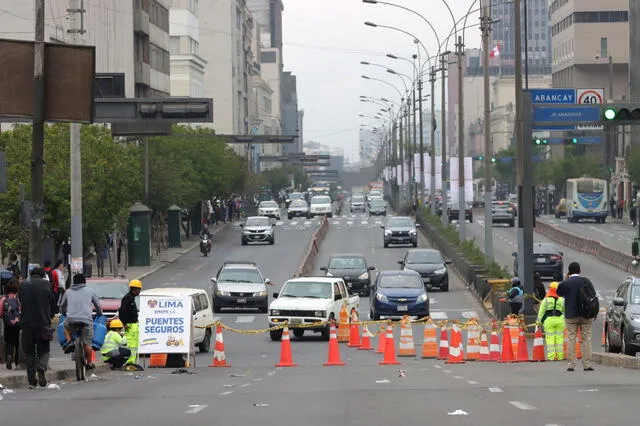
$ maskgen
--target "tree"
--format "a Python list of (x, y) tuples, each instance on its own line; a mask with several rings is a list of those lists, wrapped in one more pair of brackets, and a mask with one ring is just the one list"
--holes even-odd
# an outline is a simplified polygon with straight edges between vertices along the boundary
[[(494, 156), (496, 159), (493, 169), (493, 176), (497, 182), (515, 184), (516, 175), (515, 158), (515, 152), (514, 148), (510, 146), (497, 152)], [(515, 160), (503, 162), (499, 160), (505, 157), (511, 157)]]
[(575, 156), (571, 154), (565, 154), (565, 158), (552, 159), (548, 161), (537, 163), (535, 170), (535, 182), (545, 184), (554, 184), (557, 192), (564, 194), (567, 179), (576, 178), (583, 176), (596, 177), (601, 177), (602, 173), (599, 160), (590, 156)]
[(291, 187), (291, 182), (289, 178), (289, 175), (293, 174), (295, 186), (305, 189), (310, 185), (309, 179), (302, 167), (285, 166), (281, 168), (276, 168), (265, 171), (263, 174), (273, 192), (278, 192), (283, 189)]
[(640, 149), (631, 149), (627, 157), (627, 170), (630, 178), (633, 183), (640, 183)]

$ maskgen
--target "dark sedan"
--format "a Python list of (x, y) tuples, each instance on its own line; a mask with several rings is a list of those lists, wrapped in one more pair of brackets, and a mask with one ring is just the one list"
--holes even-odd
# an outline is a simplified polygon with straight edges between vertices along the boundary
[(382, 271), (378, 275), (374, 289), (371, 294), (370, 303), (371, 308), (370, 315), (371, 319), (378, 320), (382, 317), (392, 318), (406, 315), (420, 318), (429, 316), (429, 300), (427, 291), (419, 274), (414, 271)]
[[(448, 214), (449, 222), (452, 222), (454, 220), (460, 220), (460, 211), (459, 207), (457, 203), (453, 203), (449, 205)], [(468, 222), (473, 223), (473, 212), (471, 203), (470, 204), (465, 205), (465, 209), (464, 218)]]
[(605, 352), (621, 352), (624, 354), (634, 356), (640, 349), (640, 278), (630, 277), (617, 289), (615, 296), (607, 309), (605, 320)]
[(411, 217), (399, 216), (395, 216), (388, 219), (385, 225), (381, 225), (381, 227), (384, 231), (383, 239), (385, 249), (391, 244), (410, 244), (417, 248), (417, 229), (420, 225), (415, 223)]
[(430, 289), (435, 287), (442, 291), (448, 292), (449, 288), (448, 273), (447, 265), (451, 263), (450, 261), (445, 261), (438, 250), (430, 249), (411, 249), (406, 254), (403, 260), (397, 262), (402, 266), (403, 270), (413, 270), (420, 274), (426, 287)]
[(375, 266), (368, 265), (364, 256), (360, 254), (350, 254), (336, 254), (332, 255), (327, 265), (320, 268), (328, 276), (339, 277), (343, 279), (350, 293), (355, 293), (369, 296), (371, 287), (371, 271), (375, 270)]
[[(563, 280), (563, 252), (558, 250), (558, 249), (553, 243), (534, 243), (533, 248), (533, 272), (539, 272), (542, 278), (550, 277), (554, 280), (559, 281)], [(513, 251), (514, 261), (514, 275), (519, 277), (518, 268), (518, 253)]]

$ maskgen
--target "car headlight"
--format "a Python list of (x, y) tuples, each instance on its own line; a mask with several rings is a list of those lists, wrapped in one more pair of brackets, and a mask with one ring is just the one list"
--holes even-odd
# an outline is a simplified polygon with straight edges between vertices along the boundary
[(267, 292), (265, 291), (259, 291), (261, 292), (256, 292), (254, 293), (254, 297), (263, 297), (267, 296)]
[(271, 310), (270, 313), (271, 316), (278, 316), (280, 315), (280, 311), (278, 310)]
[(314, 314), (315, 317), (319, 317), (322, 318), (326, 317), (326, 311), (315, 311)]
[(419, 296), (416, 301), (417, 303), (421, 303), (426, 301), (428, 297), (427, 294), (423, 294)]
[(326, 276), (333, 277), (334, 275), (330, 272), (327, 271), (326, 274)]
[(388, 302), (388, 298), (383, 294), (379, 293), (376, 293), (376, 299), (380, 301), (381, 302), (386, 303)]
[(443, 274), (447, 272), (447, 269), (444, 267), (440, 269), (434, 271), (435, 274)]
[(227, 291), (218, 291), (220, 290), (216, 291), (216, 295), (221, 296), (230, 296), (230, 293)]
[(385, 230), (384, 233), (386, 235), (390, 235), (393, 233), (389, 230)]
[(409, 231), (409, 234), (414, 235), (417, 233), (416, 229), (413, 229)]
[(362, 274), (358, 277), (361, 280), (367, 279), (368, 277), (368, 273), (366, 272)]

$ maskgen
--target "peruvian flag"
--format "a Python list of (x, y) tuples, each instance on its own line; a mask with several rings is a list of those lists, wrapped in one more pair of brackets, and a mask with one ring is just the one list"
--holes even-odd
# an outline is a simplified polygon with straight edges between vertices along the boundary
[(500, 56), (500, 46), (498, 43), (491, 51), (489, 56), (491, 57), (489, 58), (494, 58)]

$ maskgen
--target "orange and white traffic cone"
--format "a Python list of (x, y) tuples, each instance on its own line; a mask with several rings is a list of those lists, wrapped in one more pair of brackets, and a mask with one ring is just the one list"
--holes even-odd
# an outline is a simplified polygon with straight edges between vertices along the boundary
[(371, 333), (370, 333), (366, 324), (364, 324), (362, 328), (362, 333), (361, 346), (357, 349), (360, 350), (373, 350), (373, 347), (371, 346), (371, 342), (370, 338), (372, 337)]
[(518, 347), (516, 362), (528, 362), (530, 361), (525, 333), (524, 329), (520, 328), (519, 332)]
[(402, 319), (401, 323), (400, 340), (398, 356), (403, 357), (411, 357), (416, 355), (412, 332), (412, 325), (408, 317), (405, 315)]
[(581, 333), (580, 329), (578, 329), (576, 339), (576, 347), (575, 349), (576, 359), (581, 359), (582, 357), (581, 347), (582, 339)]
[(281, 340), (281, 353), (280, 362), (274, 366), (279, 367), (295, 367), (299, 365), (293, 363), (292, 359), (291, 342), (288, 328), (285, 324)]
[(542, 330), (537, 325), (536, 327), (534, 337), (533, 347), (532, 360), (530, 361), (537, 362), (543, 362), (546, 360), (544, 343)]
[(464, 360), (464, 356), (462, 348), (462, 335), (460, 329), (455, 323), (452, 327), (452, 331), (451, 344), (449, 351), (449, 356), (445, 363), (450, 364), (463, 364), (467, 362)]
[(378, 345), (376, 351), (376, 353), (384, 353), (386, 340), (386, 333), (387, 325), (385, 324), (381, 324), (379, 325), (378, 338)]
[(479, 357), (478, 361), (485, 362), (489, 362), (493, 361), (491, 359), (486, 332), (483, 331), (481, 334), (480, 343)]
[(499, 361), (497, 361), (501, 363), (514, 362), (513, 346), (511, 340), (511, 326), (504, 326), (502, 333), (503, 338), (502, 341), (502, 349)]
[(603, 348), (606, 344), (606, 336), (605, 323), (603, 320), (603, 326), (601, 338), (601, 346), (603, 346)]
[(520, 329), (518, 325), (510, 325), (508, 328), (510, 335), (511, 340), (512, 352), (514, 356), (514, 361), (517, 361), (518, 347), (518, 345), (520, 337)]
[(424, 329), (422, 351), (421, 357), (424, 359), (436, 359), (438, 356), (438, 352), (436, 331), (436, 327), (434, 323), (429, 318), (425, 324)]
[(336, 327), (334, 321), (330, 325), (330, 335), (329, 344), (328, 361), (322, 365), (327, 366), (342, 366), (346, 364), (345, 362), (341, 361), (338, 342)]
[(467, 332), (467, 347), (466, 354), (464, 359), (468, 361), (475, 361), (479, 359), (479, 353), (480, 349), (479, 344), (480, 334), (479, 327), (474, 320), (469, 321), (470, 326)]
[(439, 349), (439, 353), (437, 359), (440, 360), (444, 360), (448, 359), (449, 353), (449, 344), (447, 331), (445, 327), (441, 327), (441, 331)]
[(344, 304), (340, 312), (340, 321), (337, 328), (337, 338), (339, 343), (348, 343), (350, 335), (349, 320), (349, 315), (346, 304)]
[(499, 337), (497, 332), (495, 329), (491, 331), (489, 350), (490, 356), (490, 360), (492, 361), (496, 361), (496, 362), (500, 360), (500, 346)]
[(395, 349), (395, 345), (393, 333), (393, 328), (391, 324), (388, 324), (386, 328), (386, 333), (384, 351), (384, 356), (383, 360), (379, 362), (379, 365), (397, 365), (401, 363), (396, 359)]
[(214, 353), (213, 357), (212, 362), (208, 367), (230, 367), (226, 360), (222, 331), (222, 327), (219, 323), (216, 328), (216, 333), (214, 349)]
[(349, 327), (350, 333), (349, 338), (348, 347), (360, 347), (361, 345), (358, 314), (355, 308), (352, 308), (350, 318), (350, 323)]

